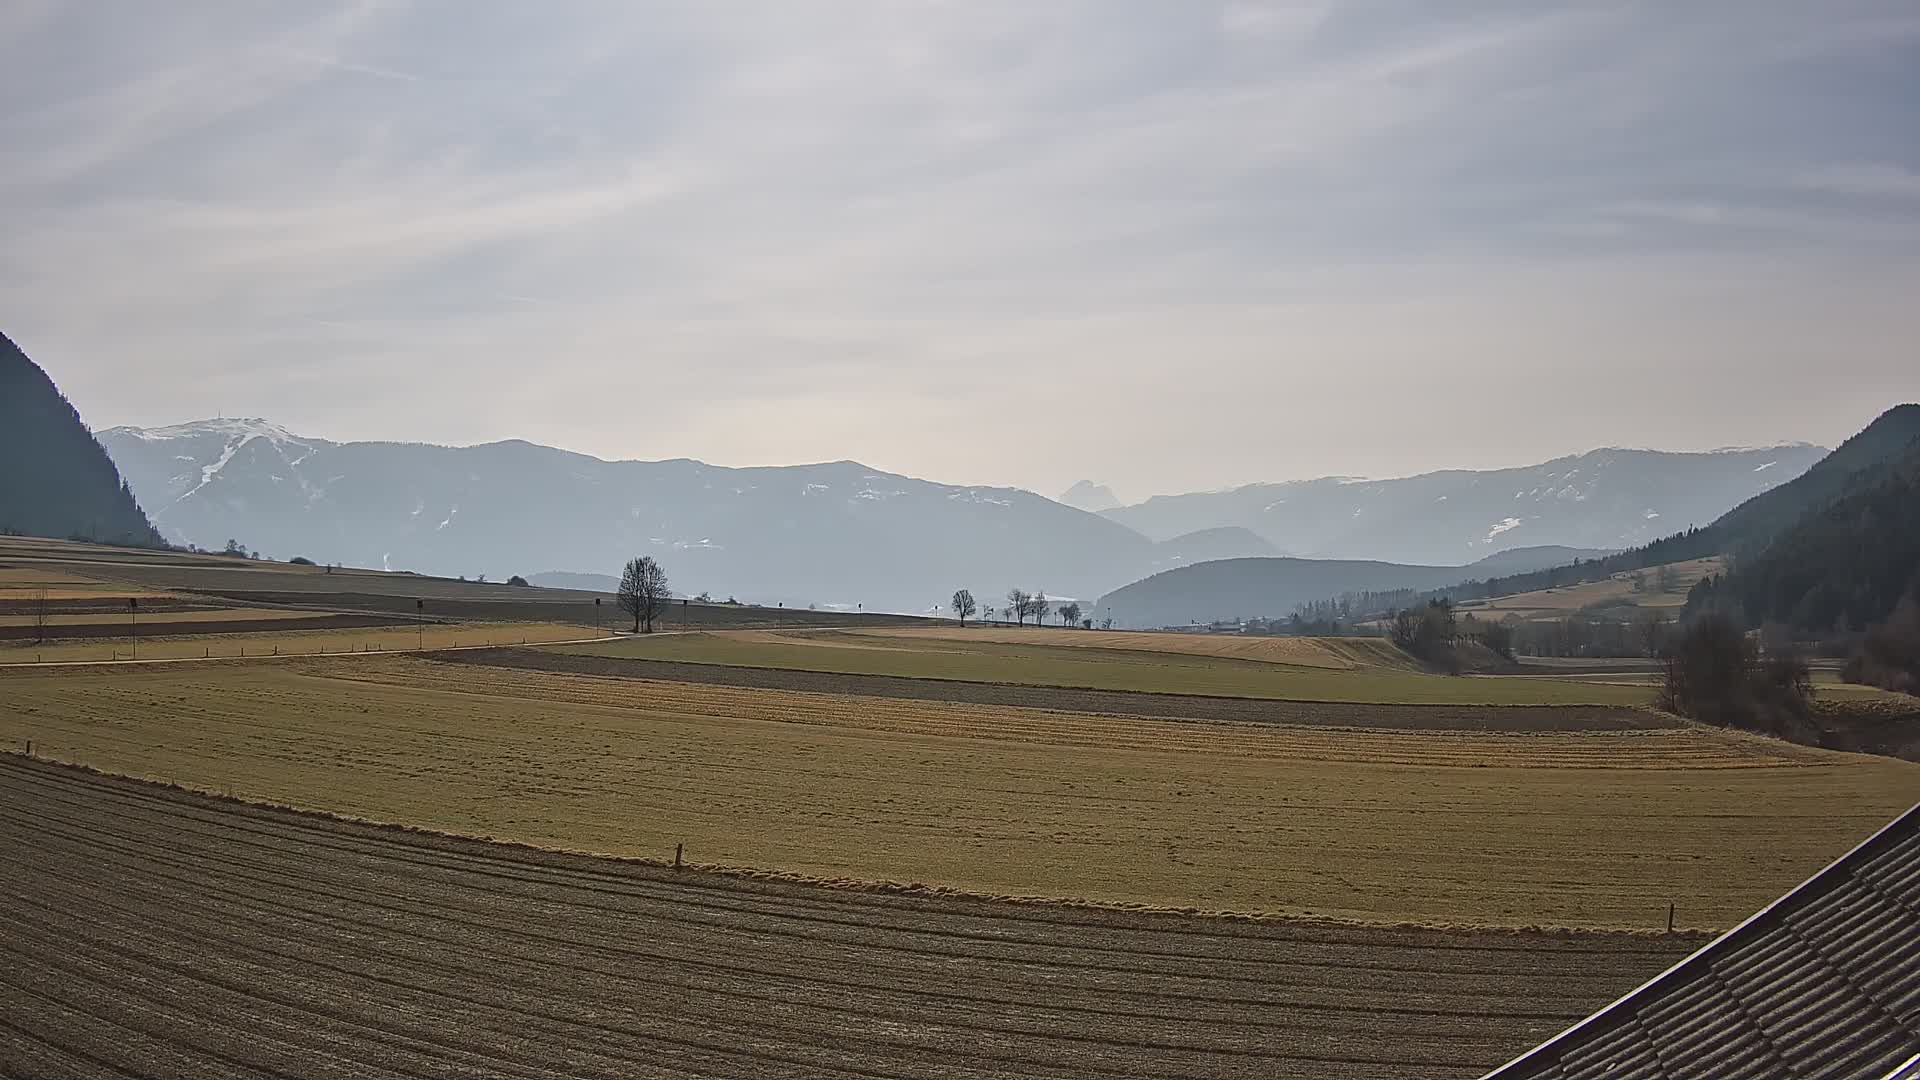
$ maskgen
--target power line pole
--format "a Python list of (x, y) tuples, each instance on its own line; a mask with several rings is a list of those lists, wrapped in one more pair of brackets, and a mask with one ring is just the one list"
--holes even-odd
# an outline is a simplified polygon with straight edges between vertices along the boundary
[(137, 660), (137, 598), (130, 597), (128, 601), (130, 614), (131, 628), (130, 634), (132, 649), (132, 658)]
[(416, 598), (417, 644), (419, 651), (424, 651), (424, 598)]

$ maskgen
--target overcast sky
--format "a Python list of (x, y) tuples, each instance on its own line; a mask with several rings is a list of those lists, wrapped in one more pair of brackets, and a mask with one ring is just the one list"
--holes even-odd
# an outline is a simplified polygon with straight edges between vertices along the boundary
[(1894, 401), (1920, 398), (1920, 15), (1912, 0), (1208, 4), (1186, 0), (588, 3), (6, 0), (0, 13), (0, 325), (52, 374), (96, 427), (258, 414), (309, 435), (466, 443), (516, 436), (600, 455), (762, 464), (849, 458), (932, 479), (1059, 489), (1084, 476), (1127, 497), (1255, 480), (1518, 464), (1607, 444), (1686, 448), (1843, 438)]

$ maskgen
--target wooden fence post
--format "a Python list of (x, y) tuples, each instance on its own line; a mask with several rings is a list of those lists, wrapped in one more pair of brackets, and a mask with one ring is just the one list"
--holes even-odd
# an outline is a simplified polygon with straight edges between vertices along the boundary
[(26, 740), (26, 755), (29, 759), (33, 757), (33, 743), (31, 739)]
[(677, 843), (675, 853), (674, 868), (677, 870), (682, 869), (683, 843)]
[(1670, 901), (1667, 922), (1667, 932), (1670, 934), (1674, 932), (1675, 916), (1675, 904)]

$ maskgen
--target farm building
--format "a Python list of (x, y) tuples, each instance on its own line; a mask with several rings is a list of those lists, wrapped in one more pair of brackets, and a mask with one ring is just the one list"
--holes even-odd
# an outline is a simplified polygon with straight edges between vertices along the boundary
[(1739, 1080), (1782, 1077), (1882, 1080), (1920, 1079), (1920, 806), (1916, 806), (1810, 880), (1656, 978), (1543, 1045), (1488, 1075), (1487, 1080), (1674, 1080), (1694, 1077)]

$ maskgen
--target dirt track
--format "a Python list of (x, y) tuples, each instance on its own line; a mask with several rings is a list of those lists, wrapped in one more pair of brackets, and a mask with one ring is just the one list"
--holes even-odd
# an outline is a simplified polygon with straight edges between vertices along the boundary
[(757, 882), (401, 832), (235, 804), (6, 755), (0, 762), (0, 1075), (54, 1077), (477, 1076), (526, 1077), (1467, 1077), (1484, 1071), (1664, 967), (1699, 939), (1356, 929), (1300, 923), (1252, 923), (834, 891)]
[(1604, 706), (1501, 706), (1407, 705), (1310, 702), (1015, 685), (961, 681), (587, 656), (534, 649), (503, 648), (432, 657), (448, 663), (474, 664), (548, 672), (634, 678), (722, 686), (1062, 710), (1132, 716), (1344, 727), (1448, 731), (1614, 731), (1677, 727), (1673, 719), (1650, 711)]

